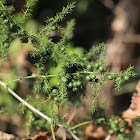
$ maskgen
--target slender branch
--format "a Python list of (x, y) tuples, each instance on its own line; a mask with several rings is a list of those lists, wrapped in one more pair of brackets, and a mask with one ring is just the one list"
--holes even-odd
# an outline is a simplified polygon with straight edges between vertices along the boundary
[(140, 43), (140, 34), (127, 34), (123, 35), (123, 38), (122, 39), (124, 43)]
[(6, 86), (6, 84), (1, 81), (0, 80), (0, 85), (1, 85), (5, 88), (17, 99), (31, 110), (37, 114), (45, 119), (46, 119), (50, 124), (52, 120), (50, 120), (52, 119), (48, 117), (39, 111), (35, 108), (33, 107), (29, 104), (16, 94), (16, 93)]
[(80, 140), (71, 130), (65, 127), (60, 124), (56, 124), (60, 127), (63, 128), (76, 140)]
[(113, 11), (114, 7), (115, 7), (115, 3), (111, 0), (100, 0), (101, 3), (106, 7), (112, 11)]
[(106, 140), (110, 140), (111, 139), (111, 135), (109, 135), (104, 139)]
[[(40, 77), (45, 78), (51, 77), (55, 77), (58, 75), (49, 75), (43, 76), (45, 75), (39, 75), (35, 74), (35, 75), (28, 76), (26, 77), (22, 77), (14, 80), (7, 83), (6, 86), (10, 85), (11, 83), (19, 81), (24, 79), (28, 79)], [(96, 74), (99, 72), (96, 72), (92, 71), (94, 72), (88, 71), (84, 71), (82, 72), (76, 73), (72, 73), (73, 75), (78, 74)], [(111, 73), (109, 74), (114, 74), (114, 75), (119, 73)], [(100, 76), (98, 77), (103, 77), (101, 76)]]
[(3, 2), (0, 2), (1, 6), (3, 7), (5, 6), (1, 3)]
[(67, 124), (68, 125), (69, 125), (76, 114), (77, 112), (77, 110), (74, 110), (74, 111), (71, 116), (70, 116), (68, 121)]
[(26, 9), (26, 10), (23, 15), (19, 22), (20, 24), (25, 16), (26, 16), (29, 9)]
[[(32, 106), (25, 101), (13, 91), (8, 87), (7, 87), (5, 83), (3, 83), (0, 79), (0, 85), (1, 85), (5, 88), (18, 100), (26, 106), (31, 110), (37, 114), (45, 119), (51, 124), (52, 123), (52, 119), (47, 116)], [(69, 129), (60, 124), (55, 124), (58, 126), (65, 129), (75, 140), (79, 140), (79, 138)]]
[(55, 137), (54, 131), (52, 123), (50, 123), (51, 130), (52, 132), (53, 140), (56, 140)]
[(46, 75), (48, 76), (40, 75), (30, 75), (32, 76), (23, 77), (16, 79), (7, 83), (7, 86), (12, 83), (15, 82), (25, 79), (28, 79), (40, 77), (45, 78), (50, 77), (54, 77), (58, 75)]
[(83, 125), (93, 122), (94, 121), (88, 121), (81, 123), (71, 128), (71, 130), (72, 130)]
[(20, 80), (33, 78), (36, 78), (38, 76), (34, 76), (30, 75), (32, 76), (23, 77), (16, 79), (7, 83), (7, 86), (14, 82), (16, 82)]

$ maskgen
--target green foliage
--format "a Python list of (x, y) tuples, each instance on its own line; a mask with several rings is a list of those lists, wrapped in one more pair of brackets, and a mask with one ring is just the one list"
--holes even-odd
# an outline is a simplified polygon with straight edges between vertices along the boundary
[(116, 135), (118, 140), (128, 140), (128, 137), (129, 139), (131, 134), (131, 138), (133, 137), (131, 132), (127, 133), (129, 132), (126, 132), (126, 129), (128, 129), (128, 122), (124, 120), (124, 119), (117, 116), (117, 117), (112, 115), (110, 118), (102, 117), (104, 118), (99, 118), (94, 121), (96, 125), (99, 125), (106, 124), (108, 130), (108, 134), (112, 136), (113, 135), (115, 136)]
[(101, 102), (100, 107), (101, 109), (105, 109), (106, 105), (108, 101), (108, 99), (106, 98)]
[[(76, 99), (82, 96), (84, 97), (86, 93), (86, 85), (89, 84), (94, 88), (93, 92), (91, 93), (92, 101), (92, 111), (95, 111), (97, 106), (97, 99), (100, 92), (101, 94), (104, 83), (108, 76), (113, 76), (109, 79), (115, 80), (115, 85), (116, 89), (120, 89), (120, 86), (127, 80), (131, 77), (137, 76), (136, 75), (133, 70), (134, 69), (131, 65), (127, 70), (121, 72), (115, 71), (110, 71), (107, 64), (105, 62), (106, 50), (106, 46), (103, 42), (97, 46), (93, 46), (89, 52), (86, 52), (82, 50), (78, 52), (74, 50), (71, 42), (70, 41), (74, 28), (75, 22), (73, 19), (68, 22), (66, 28), (62, 28), (59, 22), (64, 20), (65, 16), (73, 11), (73, 9), (75, 6), (75, 2), (69, 4), (65, 7), (63, 7), (62, 11), (58, 13), (53, 17), (46, 20), (46, 24), (43, 28), (36, 32), (32, 32), (28, 31), (25, 25), (34, 7), (37, 0), (26, 0), (25, 10), (21, 14), (21, 19), (17, 21), (13, 14), (14, 8), (11, 6), (6, 6), (5, 1), (0, 1), (0, 48), (0, 56), (4, 61), (8, 59), (8, 50), (10, 43), (18, 37), (22, 43), (27, 43), (30, 37), (34, 50), (30, 53), (33, 58), (39, 57), (35, 64), (38, 73), (34, 73), (30, 76), (25, 77), (18, 79), (12, 81), (7, 83), (9, 85), (14, 82), (24, 79), (33, 78), (36, 80), (34, 84), (33, 91), (35, 93), (34, 97), (30, 98), (29, 95), (26, 99), (29, 103), (52, 118), (54, 124), (59, 123), (61, 119), (59, 117), (56, 110), (58, 109), (57, 107), (61, 106), (67, 103), (72, 97)], [(42, 126), (47, 126), (41, 118), (37, 118), (31, 111), (27, 111), (25, 107), (21, 106), (21, 111), (22, 113), (26, 112), (27, 122), (26, 121), (27, 135), (31, 134), (30, 133), (30, 129), (33, 125)], [(49, 34), (55, 30), (58, 30), (62, 37), (55, 43)], [(95, 55), (96, 53), (100, 54), (98, 61), (91, 61), (91, 57)], [(60, 63), (62, 62), (57, 72), (52, 75), (51, 70), (53, 68), (55, 69)], [(50, 84), (51, 78), (56, 78), (56, 80), (59, 84), (55, 85)], [(49, 110), (45, 107), (49, 103)], [(43, 94), (46, 97), (42, 97)]]
[(33, 9), (36, 4), (38, 0), (27, 0), (26, 2), (25, 9), (22, 14), (22, 16), (20, 22), (21, 23), (26, 22), (26, 19), (30, 17), (32, 13)]
[(125, 135), (119, 134), (117, 137), (118, 140), (130, 140), (124, 136)]
[(14, 10), (13, 6), (8, 6), (4, 5), (5, 3), (5, 1), (0, 1), (0, 31), (1, 29), (0, 36), (0, 57), (3, 57), (3, 60), (7, 60), (7, 55), (8, 51), (7, 48), (9, 47), (9, 43), (15, 38), (15, 34), (12, 32), (13, 28), (12, 16), (10, 15), (12, 14)]
[(0, 115), (6, 114), (7, 112), (7, 108), (0, 108)]

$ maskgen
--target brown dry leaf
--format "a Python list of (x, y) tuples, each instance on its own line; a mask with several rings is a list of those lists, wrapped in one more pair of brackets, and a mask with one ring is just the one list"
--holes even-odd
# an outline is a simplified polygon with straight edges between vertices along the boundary
[(87, 138), (88, 139), (92, 139), (90, 138), (95, 139), (105, 138), (107, 135), (107, 133), (103, 127), (104, 126), (98, 126), (98, 127), (92, 124), (90, 124), (86, 127), (85, 134)]
[(3, 133), (5, 132), (0, 131), (0, 139), (3, 140), (22, 140), (22, 139), (11, 134)]
[(47, 136), (48, 132), (39, 132), (39, 133), (30, 138), (26, 139), (29, 140), (50, 140), (49, 136)]
[(125, 111), (123, 113), (123, 117), (126, 118), (128, 119), (126, 120), (130, 123), (128, 124), (131, 124), (131, 119), (136, 118), (138, 116), (140, 116), (140, 81), (139, 81), (136, 87), (136, 89), (138, 93), (139, 94), (136, 93), (132, 96), (130, 108), (129, 108)]
[(140, 81), (139, 81), (136, 87), (137, 92), (140, 94)]
[(133, 111), (133, 113), (137, 115), (138, 116), (140, 116), (140, 94), (138, 93), (139, 94), (135, 94), (132, 96), (131, 105), (132, 106), (130, 106)]

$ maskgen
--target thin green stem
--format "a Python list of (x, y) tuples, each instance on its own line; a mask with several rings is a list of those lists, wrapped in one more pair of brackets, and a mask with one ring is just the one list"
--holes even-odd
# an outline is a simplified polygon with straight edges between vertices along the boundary
[(28, 10), (27, 8), (26, 11), (25, 11), (23, 16), (22, 17), (19, 22), (21, 22), (26, 15)]
[(52, 77), (56, 77), (58, 75), (49, 75), (45, 76), (43, 75), (39, 75), (39, 77), (45, 78)]
[(0, 0), (0, 3), (3, 8), (4, 6)]
[(71, 73), (74, 74), (95, 74), (99, 72), (93, 72), (87, 71), (83, 71), (83, 72)]
[(46, 75), (48, 76), (41, 75), (37, 76), (39, 75), (30, 75), (32, 76), (23, 77), (16, 79), (7, 83), (7, 86), (12, 83), (15, 82), (25, 79), (28, 79), (40, 77), (45, 78), (58, 76), (56, 75)]
[(10, 83), (16, 82), (20, 80), (33, 78), (36, 78), (38, 76), (28, 76), (26, 77), (22, 77), (18, 79), (16, 79), (7, 83), (7, 85), (12, 84)]
[(50, 124), (52, 133), (53, 139), (53, 140), (57, 140), (55, 138), (54, 130), (53, 127), (52, 122)]
[(72, 130), (83, 125), (85, 125), (94, 121), (87, 121), (82, 123), (81, 123), (69, 129), (71, 129)]

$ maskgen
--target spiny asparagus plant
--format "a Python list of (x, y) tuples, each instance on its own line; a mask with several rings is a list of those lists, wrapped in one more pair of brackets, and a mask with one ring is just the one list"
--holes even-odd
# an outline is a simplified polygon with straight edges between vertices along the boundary
[[(92, 110), (95, 111), (97, 106), (96, 106), (98, 95), (102, 90), (104, 83), (106, 79), (111, 80), (115, 80), (115, 85), (116, 89), (120, 89), (121, 85), (131, 77), (133, 77), (136, 75), (133, 70), (133, 65), (124, 71), (119, 72), (117, 71), (111, 71), (109, 67), (105, 62), (106, 51), (106, 47), (105, 43), (102, 43), (97, 46), (93, 46), (89, 52), (77, 53), (73, 52), (70, 48), (71, 44), (71, 35), (74, 29), (75, 21), (74, 19), (67, 22), (67, 26), (63, 29), (59, 23), (59, 22), (63, 21), (66, 15), (72, 12), (75, 6), (75, 2), (69, 4), (65, 7), (63, 7), (62, 11), (56, 14), (56, 16), (49, 18), (45, 21), (45, 26), (36, 32), (29, 32), (25, 26), (27, 22), (29, 17), (32, 15), (32, 11), (37, 1), (38, 0), (27, 0), (26, 3), (25, 8), (21, 14), (20, 12), (20, 20), (17, 19), (14, 10), (14, 6), (7, 6), (5, 0), (1, 0), (0, 3), (0, 56), (3, 61), (8, 61), (9, 58), (8, 51), (10, 43), (18, 37), (22, 43), (27, 43), (31, 39), (32, 44), (34, 48), (30, 55), (35, 59), (39, 57), (35, 64), (37, 71), (37, 73), (32, 73), (32, 75), (26, 77), (22, 77), (18, 79), (13, 79), (13, 81), (5, 84), (8, 88), (12, 82), (16, 82), (20, 80), (25, 79), (31, 78), (35, 79), (35, 83), (33, 89), (36, 96), (33, 97), (29, 96), (25, 99), (39, 110), (45, 113), (44, 104), (47, 103), (51, 106), (50, 114), (46, 114), (52, 119), (54, 124), (62, 122), (62, 120), (53, 109), (55, 105), (59, 106), (63, 106), (69, 100), (71, 100), (71, 97), (75, 97), (86, 96), (86, 85), (90, 84), (94, 89), (91, 94), (92, 100)], [(47, 122), (43, 119), (38, 117), (33, 113), (27, 110), (27, 109), (24, 105), (20, 105), (22, 106), (21, 111), (29, 116), (26, 125), (29, 134), (31, 126), (33, 125), (41, 127), (48, 126)], [(60, 61), (63, 62), (61, 69), (58, 73), (54, 75), (50, 74), (50, 70), (54, 64), (56, 67)], [(54, 31), (57, 30), (61, 33), (61, 38), (55, 43), (50, 36), (50, 32)], [(58, 81), (55, 86), (51, 86), (49, 82), (54, 76)], [(91, 61), (92, 56), (96, 55), (96, 53), (100, 53), (99, 59), (96, 61)], [(40, 102), (40, 95), (44, 91), (44, 100)]]
[(114, 116), (109, 117), (111, 118), (102, 117), (104, 118), (99, 118), (93, 122), (97, 125), (100, 125), (105, 124), (107, 127), (109, 135), (113, 135), (115, 134), (117, 135), (117, 139), (120, 140), (128, 140), (129, 136), (128, 134), (131, 134), (125, 131), (128, 129), (129, 129), (129, 125), (127, 121), (126, 122), (124, 118), (121, 118), (117, 116), (118, 117)]

